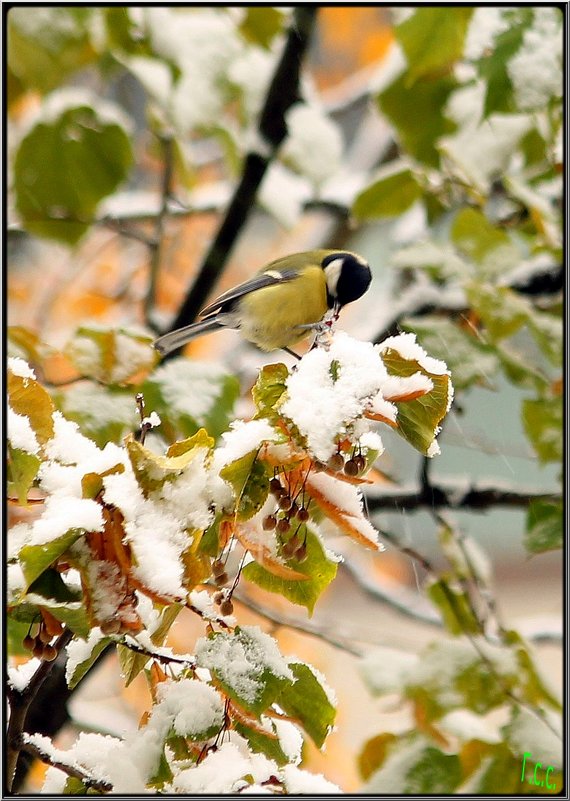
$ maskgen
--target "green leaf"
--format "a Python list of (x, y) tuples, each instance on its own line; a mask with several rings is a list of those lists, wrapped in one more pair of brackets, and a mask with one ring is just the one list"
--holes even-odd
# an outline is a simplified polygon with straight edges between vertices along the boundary
[(92, 17), (97, 13), (94, 9), (86, 7), (43, 7), (31, 8), (11, 8), (7, 18), (7, 57), (10, 70), (26, 88), (39, 90), (42, 94), (60, 85), (66, 76), (90, 63), (97, 55), (90, 39)]
[(39, 458), (35, 455), (20, 449), (13, 449), (9, 444), (8, 449), (8, 463), (7, 467), (8, 481), (8, 494), (11, 496), (16, 495), (18, 499), (19, 504), (23, 506), (27, 505), (29, 489), (33, 484), (41, 463)]
[(8, 367), (8, 379), (7, 384), (9, 404), (13, 411), (20, 415), (27, 417), (39, 443), (43, 445), (53, 437), (53, 419), (54, 405), (48, 393), (36, 380), (15, 375)]
[(502, 275), (508, 268), (513, 267), (520, 262), (521, 254), (506, 231), (491, 224), (482, 212), (473, 208), (464, 208), (456, 216), (451, 228), (451, 238), (460, 252), (481, 267), (482, 274), (488, 276)]
[(64, 534), (46, 543), (34, 545), (24, 545), (20, 551), (19, 556), (23, 571), (28, 587), (58, 558), (74, 543), (83, 532), (83, 530), (74, 528), (69, 530)]
[(563, 512), (562, 503), (557, 501), (535, 500), (530, 503), (527, 514), (526, 532), (523, 540), (528, 553), (540, 553), (551, 550), (561, 549), (563, 545)]
[(363, 747), (358, 756), (358, 768), (361, 779), (366, 780), (381, 767), (385, 760), (388, 752), (388, 747), (394, 743), (397, 739), (396, 735), (390, 732), (386, 732), (375, 736), (368, 740)]
[[(14, 183), (16, 208), (25, 227), (32, 233), (73, 245), (86, 233), (92, 223), (99, 202), (114, 191), (126, 178), (133, 159), (130, 138), (122, 123), (122, 118), (109, 103), (100, 111), (101, 103), (89, 100), (78, 101), (73, 94), (58, 97), (50, 97), (50, 104), (19, 144), (14, 161)], [(113, 114), (108, 109), (113, 108)]]
[(510, 348), (503, 342), (495, 344), (494, 351), (498, 357), (505, 374), (511, 382), (522, 387), (536, 390), (540, 393), (544, 392), (550, 383), (548, 379), (532, 361)]
[(431, 745), (425, 737), (414, 733), (401, 737), (393, 743), (387, 743), (388, 754), (377, 771), (373, 773), (365, 787), (365, 793), (377, 793), (419, 796), (428, 794), (443, 795), (452, 794), (461, 781), (462, 772), (459, 757), (455, 754), (446, 754)]
[(531, 309), (527, 300), (508, 287), (498, 286), (487, 283), (479, 283), (471, 282), (466, 285), (465, 290), (469, 303), (481, 318), (490, 337), (494, 340), (500, 340), (512, 336), (527, 323)]
[(412, 15), (396, 28), (396, 36), (404, 51), (408, 64), (408, 81), (409, 86), (422, 78), (433, 78), (450, 72), (453, 65), (462, 55), (466, 31), (474, 8), (468, 7), (445, 7), (418, 7)]
[(245, 738), (248, 743), (251, 750), (255, 753), (261, 753), (281, 766), (286, 764), (290, 761), (282, 749), (278, 738), (276, 734), (275, 726), (271, 720), (267, 720), (275, 737), (267, 736), (257, 729), (252, 728), (241, 721), (235, 720), (232, 723), (232, 729), (236, 731)]
[(454, 388), (463, 389), (475, 385), (491, 386), (491, 377), (497, 372), (500, 363), (494, 348), (488, 345), (473, 332), (462, 328), (453, 321), (434, 315), (429, 315), (419, 318), (406, 318), (399, 324), (403, 330), (415, 333), (421, 346), (433, 357), (445, 361), (452, 375)]
[(287, 367), (281, 363), (265, 365), (260, 372), (252, 391), (253, 400), (257, 411), (256, 417), (267, 418), (270, 422), (274, 422), (279, 418), (278, 409), (281, 401), (286, 390), (286, 383), (289, 373)]
[(353, 215), (360, 221), (371, 220), (383, 217), (400, 216), (422, 196), (422, 189), (411, 169), (397, 165), (396, 170), (391, 164), (389, 173), (380, 177), (357, 195), (352, 208)]
[(416, 359), (404, 359), (398, 351), (392, 348), (386, 348), (381, 352), (381, 357), (389, 374), (398, 376), (407, 377), (419, 372), (428, 377), (433, 382), (433, 388), (427, 393), (413, 400), (397, 402), (398, 414), (397, 418), (398, 426), (397, 432), (422, 454), (427, 455), (430, 447), (434, 441), (439, 430), (440, 424), (447, 412), (449, 403), (451, 399), (452, 387), (449, 375), (432, 373), (420, 364)]
[(505, 642), (509, 644), (514, 651), (518, 665), (520, 685), (523, 697), (531, 704), (540, 705), (547, 704), (558, 712), (562, 712), (562, 705), (560, 701), (552, 692), (545, 681), (536, 663), (537, 659), (533, 654), (529, 646), (518, 632), (513, 629), (504, 633)]
[(67, 345), (64, 351), (81, 375), (108, 385), (125, 383), (142, 371), (149, 371), (159, 359), (157, 352), (151, 347), (152, 337), (121, 328), (79, 327)]
[(522, 404), (522, 420), (525, 431), (541, 463), (554, 462), (561, 462), (563, 453), (563, 436), (562, 432), (563, 412), (562, 398), (558, 396), (533, 399), (525, 399)]
[(198, 666), (207, 668), (225, 693), (242, 707), (258, 716), (277, 700), (285, 687), (291, 683), (290, 672), (273, 639), (256, 628), (247, 626), (242, 628), (238, 627), (232, 632), (215, 632), (197, 642), (195, 652)]
[(135, 391), (133, 387), (121, 388), (114, 386), (103, 386), (94, 381), (86, 380), (73, 383), (60, 392), (54, 392), (53, 398), (56, 405), (66, 418), (78, 424), (82, 433), (103, 449), (109, 441), (120, 445), (125, 435), (139, 429), (140, 419), (135, 402)]
[(245, 15), (239, 27), (239, 31), (247, 40), (268, 50), (276, 35), (282, 31), (285, 17), (283, 11), (277, 8), (261, 6), (248, 6), (245, 10)]
[(87, 787), (80, 779), (73, 776), (69, 776), (66, 780), (62, 793), (62, 795), (87, 795)]
[(257, 562), (250, 562), (242, 571), (243, 578), (268, 591), (282, 595), (291, 602), (306, 607), (311, 616), (316, 602), (322, 593), (335, 577), (337, 570), (337, 563), (327, 558), (325, 551), (317, 535), (303, 525), (299, 530), (298, 537), (302, 541), (306, 534), (306, 559), (301, 562), (294, 559), (287, 560), (287, 566), (308, 577), (308, 581), (281, 578), (270, 572)]
[(322, 747), (334, 724), (336, 713), (336, 708), (331, 702), (325, 690), (310, 667), (304, 663), (292, 662), (289, 666), (295, 677), (295, 681), (292, 685), (288, 685), (280, 695), (277, 702), (285, 713), (297, 719), (318, 748)]
[(472, 610), (467, 593), (451, 586), (447, 579), (441, 578), (427, 586), (427, 592), (428, 596), (441, 613), (445, 627), (451, 634), (458, 636), (469, 633), (480, 634), (481, 630), (477, 619)]
[(445, 77), (438, 80), (422, 81), (409, 85), (408, 74), (404, 73), (379, 94), (378, 101), (380, 110), (397, 130), (399, 140), (408, 154), (422, 163), (435, 168), (439, 166), (440, 158), (436, 143), (442, 136), (452, 133), (456, 128), (456, 124), (445, 116), (445, 108), (449, 97), (458, 84), (453, 77)]
[(79, 590), (75, 591), (71, 590), (63, 580), (60, 573), (54, 569), (47, 569), (33, 582), (29, 586), (27, 592), (42, 596), (47, 599), (60, 603), (77, 602), (82, 600), (82, 595)]
[(496, 112), (502, 112), (511, 113), (517, 110), (514, 99), (512, 82), (509, 73), (510, 60), (519, 50), (523, 41), (524, 34), (531, 24), (533, 19), (533, 10), (529, 7), (502, 11), (505, 18), (510, 17), (507, 29), (498, 34), (495, 38), (494, 45), (476, 62), (479, 74), (486, 81), (486, 88), (484, 106), (484, 119)]
[(257, 458), (258, 450), (254, 450), (240, 458), (224, 466), (220, 471), (220, 477), (226, 481), (232, 486), (236, 499), (236, 513), (240, 521), (248, 520), (262, 507), (266, 500), (269, 492), (269, 474), (267, 465)]
[(99, 656), (112, 641), (112, 638), (104, 637), (95, 641), (89, 654), (84, 660), (77, 664), (72, 674), (68, 679), (68, 686), (71, 690), (75, 688), (97, 660)]

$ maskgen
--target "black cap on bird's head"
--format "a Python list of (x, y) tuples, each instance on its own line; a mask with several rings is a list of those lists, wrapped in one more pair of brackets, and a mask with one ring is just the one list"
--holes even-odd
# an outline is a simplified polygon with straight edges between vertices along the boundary
[(336, 252), (326, 256), (323, 260), (321, 265), (325, 273), (327, 288), (327, 303), (330, 309), (335, 307), (339, 308), (361, 297), (367, 290), (371, 281), (371, 273), (369, 265), (361, 256), (348, 252)]

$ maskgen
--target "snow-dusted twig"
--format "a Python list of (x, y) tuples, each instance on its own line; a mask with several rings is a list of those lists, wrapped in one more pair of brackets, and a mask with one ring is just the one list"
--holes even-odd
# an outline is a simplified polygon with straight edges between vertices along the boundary
[(259, 148), (248, 153), (245, 160), (242, 174), (225, 215), (192, 285), (170, 329), (179, 328), (192, 322), (202, 307), (217, 280), (254, 205), (256, 195), (262, 180), (279, 146), (286, 136), (285, 114), (298, 98), (298, 92), (301, 62), (308, 47), (317, 12), (317, 6), (303, 5), (294, 7), (292, 22), (283, 51), (270, 84), (258, 125)]
[(30, 754), (46, 764), (56, 768), (60, 770), (69, 776), (79, 779), (85, 786), (86, 788), (96, 790), (103, 793), (113, 791), (113, 787), (111, 783), (106, 780), (94, 777), (74, 764), (58, 759), (55, 755), (49, 753), (41, 747), (28, 735), (24, 734), (20, 735), (19, 746), (19, 750), (24, 751)]

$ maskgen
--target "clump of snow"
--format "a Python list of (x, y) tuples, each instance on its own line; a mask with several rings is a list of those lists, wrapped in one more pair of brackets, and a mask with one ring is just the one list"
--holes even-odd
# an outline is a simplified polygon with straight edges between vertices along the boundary
[(26, 662), (16, 667), (12, 666), (8, 666), (8, 685), (18, 692), (23, 692), (28, 685), (31, 679), (41, 664), (41, 660), (34, 657)]
[(62, 407), (65, 414), (79, 414), (88, 431), (92, 424), (100, 430), (108, 424), (122, 423), (125, 428), (134, 429), (137, 424), (137, 413), (132, 397), (115, 393), (111, 395), (106, 389), (91, 382), (80, 382), (68, 388), (62, 396)]
[(447, 366), (443, 361), (435, 359), (427, 355), (425, 351), (416, 341), (416, 335), (412, 333), (403, 333), (394, 337), (390, 337), (384, 340), (379, 347), (381, 354), (389, 349), (395, 350), (406, 360), (415, 360), (428, 372), (435, 375), (439, 375), (450, 374)]
[(516, 715), (508, 727), (508, 739), (514, 750), (520, 754), (521, 758), (525, 752), (531, 752), (534, 760), (539, 761), (546, 765), (550, 765), (560, 769), (562, 765), (562, 734), (560, 730), (560, 718), (545, 711), (546, 723), (530, 711), (521, 707), (517, 711)]
[(408, 675), (418, 661), (417, 655), (388, 647), (381, 646), (365, 656), (360, 663), (360, 668), (367, 685), (372, 693), (380, 695), (400, 691), (405, 684)]
[(199, 665), (216, 673), (222, 681), (233, 688), (237, 694), (249, 702), (254, 703), (263, 690), (262, 676), (267, 669), (276, 677), (293, 680), (293, 675), (285, 660), (279, 651), (276, 641), (257, 627), (251, 626), (242, 626), (238, 632), (231, 634), (223, 632), (212, 638), (200, 638), (196, 644), (196, 658)]
[(101, 506), (93, 500), (74, 497), (70, 495), (53, 495), (46, 498), (41, 517), (32, 523), (29, 544), (32, 545), (45, 544), (61, 536), (74, 529), (83, 529), (87, 531), (103, 531), (103, 520)]
[(279, 775), (279, 769), (276, 763), (261, 754), (250, 753), (241, 743), (231, 742), (224, 742), (216, 751), (211, 751), (200, 764), (178, 771), (167, 791), (177, 794), (190, 795), (235, 793), (251, 784), (259, 785), (269, 780), (272, 775)]
[(22, 378), (35, 380), (36, 378), (35, 374), (33, 370), (24, 359), (17, 357), (9, 357), (7, 361), (7, 367), (14, 375)]
[(497, 725), (492, 722), (488, 716), (479, 715), (468, 709), (458, 709), (450, 712), (440, 719), (438, 723), (438, 727), (464, 741), (475, 739), (490, 743), (497, 743), (501, 741), (502, 737)]
[(195, 679), (181, 679), (177, 681), (159, 683), (157, 690), (158, 705), (154, 707), (149, 725), (152, 725), (154, 716), (161, 714), (169, 716), (173, 720), (171, 724), (177, 734), (181, 736), (196, 737), (214, 727), (221, 727), (224, 719), (224, 703), (219, 693), (211, 686)]
[(16, 450), (21, 450), (34, 455), (39, 452), (39, 445), (35, 433), (31, 427), (29, 418), (23, 415), (18, 414), (8, 405), (7, 416), (7, 434), (11, 447)]
[(285, 785), (289, 794), (317, 795), (326, 794), (338, 794), (342, 793), (341, 789), (336, 785), (328, 780), (321, 774), (310, 773), (293, 765), (285, 765), (282, 769), (282, 773)]
[(507, 63), (507, 70), (514, 89), (518, 106), (525, 110), (543, 110), (551, 98), (558, 98), (562, 96), (563, 76), (562, 58), (563, 48), (562, 12), (560, 8), (536, 6), (533, 10), (534, 16), (533, 24), (525, 31), (521, 47)]
[(248, 421), (236, 420), (230, 425), (230, 430), (222, 434), (222, 444), (216, 449), (213, 460), (213, 469), (218, 473), (224, 466), (228, 465), (249, 453), (260, 448), (263, 442), (272, 442), (276, 440), (277, 436), (275, 431), (265, 419)]
[(313, 193), (309, 181), (305, 178), (294, 173), (278, 162), (273, 161), (265, 175), (260, 188), (259, 197), (260, 205), (276, 218), (283, 227), (292, 228), (299, 220), (305, 203), (310, 199)]
[(488, 6), (475, 8), (466, 35), (464, 50), (464, 54), (466, 58), (475, 60), (483, 56), (486, 50), (493, 45), (495, 38), (509, 27), (509, 21), (505, 16), (503, 8)]
[(330, 177), (339, 169), (342, 156), (343, 144), (339, 127), (318, 108), (302, 103), (295, 103), (286, 114), (288, 136), (281, 152), (282, 158), (311, 180), (317, 187)]
[(199, 362), (188, 359), (165, 362), (154, 370), (151, 379), (153, 384), (158, 384), (162, 396), (166, 404), (177, 414), (187, 415), (193, 419), (200, 425), (204, 425), (207, 416), (211, 411), (222, 391), (224, 378), (228, 374), (217, 365), (204, 362)]
[(95, 625), (90, 631), (86, 640), (81, 639), (75, 636), (66, 647), (66, 650), (68, 658), (66, 664), (66, 680), (69, 685), (79, 665), (87, 661), (90, 657), (95, 647), (104, 637), (103, 633), (99, 627)]

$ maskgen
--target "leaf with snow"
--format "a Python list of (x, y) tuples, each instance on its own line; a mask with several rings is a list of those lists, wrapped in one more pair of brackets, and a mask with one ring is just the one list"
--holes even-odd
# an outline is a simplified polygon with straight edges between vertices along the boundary
[(213, 448), (213, 439), (201, 428), (195, 435), (170, 446), (165, 456), (159, 455), (150, 450), (134, 439), (132, 435), (126, 438), (126, 449), (138, 483), (147, 499), (154, 491), (162, 488), (167, 481), (173, 481), (196, 458), (203, 458)]
[(238, 627), (232, 632), (211, 633), (208, 638), (201, 638), (196, 645), (195, 653), (198, 666), (209, 669), (216, 682), (220, 685), (223, 691), (245, 709), (259, 715), (275, 702), (285, 687), (292, 683), (294, 676), (279, 652), (276, 641), (254, 626)]
[(109, 646), (112, 641), (110, 638), (101, 636), (100, 629), (92, 629), (88, 637), (85, 634), (85, 640), (74, 640), (67, 646), (68, 656), (68, 662), (66, 668), (66, 679), (69, 689), (74, 689), (91, 668), (97, 661), (101, 653)]
[(260, 559), (245, 566), (242, 572), (243, 578), (271, 592), (280, 594), (293, 603), (306, 607), (310, 615), (312, 615), (316, 601), (335, 577), (337, 570), (337, 563), (328, 558), (318, 536), (304, 525), (297, 530), (297, 538), (306, 544), (306, 559), (301, 562), (293, 558), (286, 561), (286, 566), (299, 577), (280, 575), (267, 564), (267, 559)]
[(381, 356), (389, 375), (407, 377), (420, 373), (430, 379), (433, 385), (432, 390), (412, 400), (397, 402), (398, 412), (397, 420), (398, 426), (397, 431), (414, 447), (424, 455), (430, 456), (437, 452), (436, 436), (439, 432), (441, 423), (448, 411), (453, 397), (453, 386), (445, 364), (429, 358), (426, 353), (408, 359), (408, 350), (402, 348), (398, 341), (401, 337), (392, 338), (381, 344)]
[(15, 360), (8, 360), (8, 368), (7, 385), (9, 406), (16, 414), (27, 418), (32, 429), (40, 445), (45, 445), (47, 441), (53, 437), (54, 427), (52, 416), (54, 411), (54, 405), (47, 391), (33, 378), (17, 374), (13, 368)]
[(404, 51), (408, 64), (408, 82), (410, 86), (420, 79), (431, 79), (450, 72), (455, 62), (462, 56), (465, 37), (473, 9), (468, 7), (425, 7), (416, 9), (413, 14), (396, 28), (396, 36)]
[(380, 768), (372, 775), (365, 786), (365, 792), (372, 793), (408, 794), (418, 796), (432, 793), (443, 795), (452, 794), (459, 784), (462, 776), (461, 762), (457, 754), (447, 754), (435, 747), (424, 737), (415, 732), (399, 738), (397, 742), (388, 744), (388, 753)]
[(480, 633), (480, 624), (471, 606), (468, 594), (463, 590), (455, 587), (449, 577), (441, 576), (427, 586), (427, 595), (440, 611), (444, 625), (451, 634), (458, 636), (469, 633), (474, 634)]
[(259, 373), (257, 380), (252, 390), (253, 400), (257, 410), (257, 417), (267, 418), (272, 424), (281, 418), (278, 412), (280, 401), (286, 391), (286, 382), (289, 375), (289, 371), (285, 365), (281, 363), (264, 366)]
[[(117, 648), (117, 652), (121, 669), (121, 674), (125, 682), (125, 687), (129, 685), (144, 668), (151, 657), (145, 654), (141, 654), (125, 646), (121, 645)], [(151, 643), (157, 647), (162, 646), (168, 634), (169, 630), (182, 608), (181, 604), (174, 603), (170, 605), (162, 608), (158, 624), (150, 636)]]
[(561, 502), (542, 500), (535, 500), (530, 503), (527, 514), (526, 531), (524, 541), (527, 551), (534, 554), (552, 550), (557, 550), (563, 548), (563, 511)]
[[(129, 121), (118, 106), (82, 90), (66, 88), (53, 92), (43, 104), (39, 117), (20, 142), (14, 159), (14, 183), (16, 208), (25, 228), (34, 234), (74, 245), (89, 229), (99, 203), (103, 198), (112, 193), (127, 176), (133, 159)], [(61, 180), (62, 175), (73, 176), (73, 180)]]
[(65, 349), (66, 354), (80, 374), (107, 385), (120, 384), (130, 381), (139, 374), (151, 370), (158, 360), (158, 353), (151, 347), (152, 337), (122, 328), (107, 329), (83, 326), (77, 329)]
[(269, 480), (268, 467), (262, 460), (258, 459), (258, 450), (254, 450), (224, 466), (220, 472), (220, 477), (231, 485), (236, 499), (236, 511), (237, 519), (243, 521), (248, 520), (262, 507), (266, 500), (269, 492)]
[(486, 277), (501, 277), (507, 269), (515, 266), (520, 262), (521, 256), (520, 251), (504, 228), (493, 225), (482, 212), (477, 209), (468, 207), (460, 210), (455, 217), (451, 229), (451, 239), (461, 254), (468, 257), (477, 265), (479, 273)]
[(83, 534), (83, 529), (79, 528), (71, 528), (63, 534), (45, 543), (24, 545), (20, 552), (19, 557), (24, 575), (28, 586), (31, 584), (51, 565)]
[(322, 747), (334, 724), (336, 709), (328, 693), (310, 667), (302, 662), (290, 662), (289, 666), (295, 678), (294, 684), (287, 685), (276, 701), (284, 712), (299, 721), (304, 729), (318, 748)]

